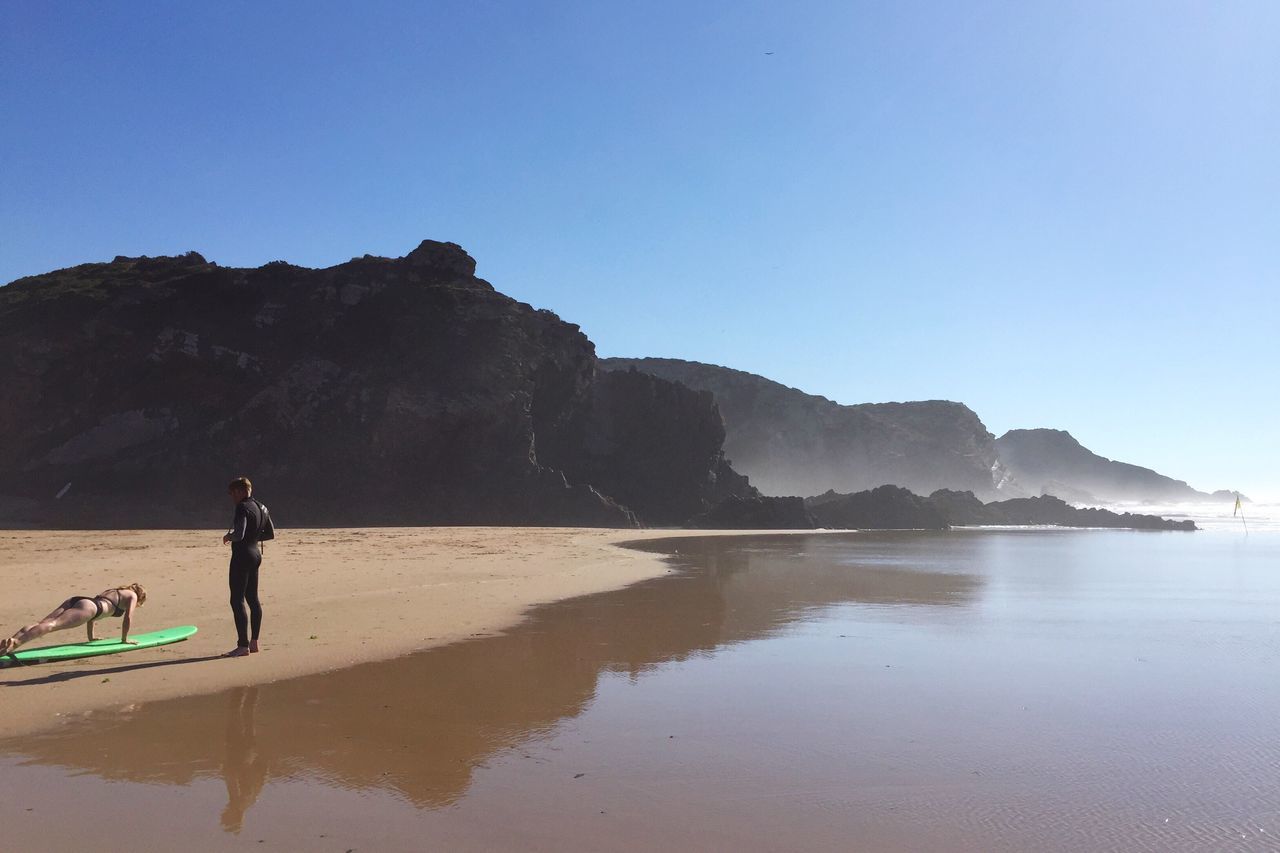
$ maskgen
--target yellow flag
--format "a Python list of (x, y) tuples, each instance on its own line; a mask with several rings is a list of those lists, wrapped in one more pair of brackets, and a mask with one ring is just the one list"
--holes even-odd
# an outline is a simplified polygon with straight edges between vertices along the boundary
[(1237, 493), (1234, 507), (1233, 512), (1233, 517), (1236, 517), (1237, 513), (1241, 511), (1241, 501), (1239, 493)]

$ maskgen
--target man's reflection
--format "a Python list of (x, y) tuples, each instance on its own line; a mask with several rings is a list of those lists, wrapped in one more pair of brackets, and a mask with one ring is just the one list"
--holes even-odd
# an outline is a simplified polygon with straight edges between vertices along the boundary
[(258, 695), (258, 687), (239, 687), (228, 692), (228, 701), (223, 776), (228, 796), (228, 803), (221, 815), (221, 824), (225, 831), (237, 833), (241, 830), (245, 813), (256, 801), (266, 781), (269, 771), (267, 758), (258, 750), (255, 731), (255, 711)]

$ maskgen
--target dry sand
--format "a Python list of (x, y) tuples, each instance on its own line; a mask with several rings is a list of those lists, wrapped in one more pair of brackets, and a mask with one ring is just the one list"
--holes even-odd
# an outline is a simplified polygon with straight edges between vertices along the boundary
[[(149, 601), (135, 617), (134, 634), (192, 623), (201, 631), (186, 643), (91, 659), (0, 670), (0, 738), (56, 725), (59, 718), (100, 708), (208, 692), (335, 669), (504, 630), (536, 604), (620, 587), (670, 570), (658, 555), (617, 547), (619, 542), (686, 535), (690, 532), (543, 528), (381, 528), (289, 530), (267, 546), (261, 577), (264, 623), (261, 653), (236, 660), (219, 657), (236, 645), (227, 599), (226, 570), (230, 549), (220, 544), (221, 531), (0, 531), (0, 631), (5, 636), (45, 615), (69, 595), (92, 595), (110, 587), (139, 581), (149, 590)], [(28, 648), (83, 641), (83, 627), (35, 640)], [(100, 638), (119, 631), (120, 620), (104, 618), (97, 627)]]

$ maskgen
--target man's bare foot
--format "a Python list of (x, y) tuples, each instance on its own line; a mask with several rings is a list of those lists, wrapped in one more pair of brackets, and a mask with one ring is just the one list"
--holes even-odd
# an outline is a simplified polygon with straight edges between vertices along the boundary
[(11, 637), (0, 640), (0, 655), (4, 655), (8, 654), (17, 647), (17, 641)]
[(224, 657), (240, 657), (247, 656), (251, 653), (248, 647), (237, 647), (237, 648), (225, 654)]
[(260, 649), (258, 640), (253, 640), (250, 642), (249, 649), (250, 653), (256, 653), (260, 652)]

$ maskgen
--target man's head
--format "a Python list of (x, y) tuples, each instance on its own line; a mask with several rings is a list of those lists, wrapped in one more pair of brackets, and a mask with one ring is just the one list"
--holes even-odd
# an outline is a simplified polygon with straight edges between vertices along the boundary
[(241, 476), (233, 479), (228, 486), (228, 493), (234, 502), (239, 502), (248, 498), (252, 492), (252, 483), (247, 477)]

